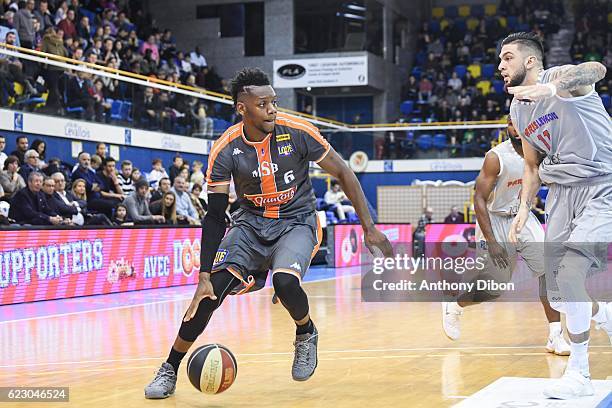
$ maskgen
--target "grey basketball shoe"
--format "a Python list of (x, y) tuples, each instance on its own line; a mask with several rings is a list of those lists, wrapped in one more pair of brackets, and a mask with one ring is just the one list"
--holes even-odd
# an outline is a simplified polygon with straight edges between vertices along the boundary
[(168, 397), (174, 393), (176, 387), (177, 377), (173, 367), (165, 361), (161, 366), (152, 382), (149, 385), (145, 387), (145, 398), (150, 399), (163, 399)]
[(317, 354), (318, 332), (315, 326), (312, 334), (308, 334), (296, 335), (296, 339), (294, 343), (295, 348), (295, 352), (292, 370), (292, 376), (295, 381), (305, 381), (313, 375), (318, 363)]

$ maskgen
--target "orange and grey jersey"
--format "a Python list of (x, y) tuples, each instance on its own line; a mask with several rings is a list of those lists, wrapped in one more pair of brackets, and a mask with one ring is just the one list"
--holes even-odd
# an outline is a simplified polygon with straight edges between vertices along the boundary
[(265, 139), (259, 142), (250, 142), (245, 136), (242, 122), (230, 127), (214, 144), (210, 153), (206, 178), (209, 186), (229, 184), (233, 177), (240, 206), (253, 213), (268, 218), (287, 218), (314, 211), (315, 207), (315, 196), (309, 176), (309, 161), (320, 162), (330, 150), (330, 145), (321, 135), (318, 129), (307, 121), (284, 114), (278, 113), (273, 132), (267, 135)]

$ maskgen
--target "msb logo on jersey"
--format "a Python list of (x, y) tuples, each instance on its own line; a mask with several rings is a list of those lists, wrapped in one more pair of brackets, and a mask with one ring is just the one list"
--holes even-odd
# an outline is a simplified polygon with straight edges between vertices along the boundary
[(288, 202), (294, 197), (298, 187), (294, 186), (289, 189), (277, 192), (268, 193), (264, 194), (245, 194), (244, 197), (253, 203), (255, 206), (260, 207), (279, 206)]
[(278, 171), (278, 165), (272, 162), (264, 161), (262, 161), (258, 166), (258, 168), (251, 173), (254, 178), (268, 176), (272, 175)]

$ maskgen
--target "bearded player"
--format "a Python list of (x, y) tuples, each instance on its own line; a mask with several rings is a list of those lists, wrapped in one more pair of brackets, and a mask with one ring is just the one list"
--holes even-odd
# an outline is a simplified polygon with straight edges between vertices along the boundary
[(502, 42), (499, 68), (508, 92), (514, 95), (510, 110), (513, 124), (521, 135), (525, 161), (520, 206), (509, 234), (511, 242), (518, 242), (521, 232), (526, 225), (534, 198), (542, 181), (550, 186), (546, 202), (547, 228), (545, 235), (545, 266), (550, 299), (552, 307), (566, 315), (566, 324), (569, 335), (571, 354), (564, 375), (544, 389), (544, 395), (550, 398), (567, 399), (593, 395), (587, 350), (590, 337), (590, 325), (591, 319), (612, 338), (612, 303), (593, 302), (586, 289), (586, 276), (592, 267), (601, 267), (604, 262), (596, 251), (612, 241), (612, 124), (594, 85), (606, 76), (606, 67), (598, 62), (588, 62), (577, 65), (568, 65), (543, 69), (543, 46), (536, 34), (522, 32), (509, 35)]
[[(549, 336), (545, 348), (548, 352), (560, 355), (569, 355), (570, 349), (563, 336), (559, 312), (551, 308), (546, 295), (546, 284), (542, 254), (542, 244), (544, 240), (544, 230), (534, 214), (530, 213), (526, 225), (520, 236), (520, 242), (516, 245), (507, 241), (513, 219), (518, 210), (524, 162), (521, 139), (508, 116), (508, 139), (487, 152), (482, 169), (476, 181), (474, 199), (474, 206), (477, 219), (476, 232), (477, 251), (487, 261), (483, 271), (498, 282), (509, 282), (516, 267), (518, 253), (522, 257), (533, 274), (539, 278), (539, 287), (540, 297), (549, 325)], [(443, 302), (443, 327), (446, 334), (451, 340), (457, 340), (460, 336), (460, 317), (466, 307), (499, 297), (499, 293), (494, 293), (483, 291), (461, 294), (455, 302)]]
[[(230, 128), (214, 143), (209, 156), (207, 175), (209, 207), (203, 222), (201, 260), (199, 282), (192, 301), (185, 314), (176, 339), (167, 359), (160, 368), (155, 378), (145, 389), (145, 398), (166, 398), (174, 392), (180, 363), (195, 340), (203, 332), (213, 313), (230, 293), (240, 294), (259, 289), (265, 284), (268, 271), (272, 270), (272, 281), (276, 295), (296, 324), (295, 350), (292, 372), (293, 380), (304, 381), (313, 376), (317, 363), (318, 332), (309, 314), (308, 298), (301, 285), (302, 279), (319, 247), (322, 233), (315, 210), (315, 197), (309, 177), (309, 164), (312, 160), (337, 179), (353, 204), (363, 227), (365, 244), (371, 251), (376, 246), (386, 256), (393, 256), (391, 245), (385, 236), (374, 225), (361, 187), (355, 175), (314, 126), (306, 121), (277, 112), (277, 98), (266, 74), (260, 70), (247, 68), (237, 73), (231, 84), (234, 105), (243, 120)], [(232, 214), (234, 224), (225, 237), (225, 213), (228, 203), (229, 185), (233, 177), (241, 208)]]

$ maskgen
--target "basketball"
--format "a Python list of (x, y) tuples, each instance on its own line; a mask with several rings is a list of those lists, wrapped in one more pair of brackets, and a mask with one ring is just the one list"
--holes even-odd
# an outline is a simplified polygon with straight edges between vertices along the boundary
[(198, 391), (208, 394), (218, 394), (228, 389), (233, 383), (237, 374), (237, 363), (235, 357), (229, 349), (219, 344), (209, 344), (197, 348), (190, 356), (188, 360), (187, 369), (188, 377), (191, 383)]

